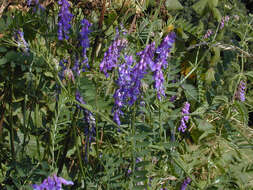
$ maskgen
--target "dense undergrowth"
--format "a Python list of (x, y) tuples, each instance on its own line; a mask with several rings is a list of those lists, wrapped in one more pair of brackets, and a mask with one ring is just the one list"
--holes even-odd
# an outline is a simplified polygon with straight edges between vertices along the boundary
[(253, 16), (242, 1), (234, 0), (155, 0), (115, 0), (35, 1), (12, 2), (3, 0), (0, 12), (0, 189), (52, 189), (55, 184), (64, 189), (172, 189), (209, 189), (253, 189), (253, 133), (251, 116), (253, 111)]

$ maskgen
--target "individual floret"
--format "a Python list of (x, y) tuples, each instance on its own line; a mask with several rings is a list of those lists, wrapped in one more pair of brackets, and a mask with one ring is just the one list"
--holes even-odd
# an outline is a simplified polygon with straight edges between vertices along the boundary
[(67, 0), (61, 0), (58, 2), (60, 6), (61, 6), (60, 11), (58, 15), (59, 16), (58, 25), (58, 39), (61, 40), (65, 39), (68, 40), (69, 38), (69, 31), (71, 27), (71, 25), (70, 23), (72, 19), (73, 15), (70, 13), (69, 9), (70, 5)]
[(179, 131), (184, 132), (185, 132), (186, 128), (187, 128), (186, 123), (188, 122), (189, 118), (190, 117), (185, 114), (189, 114), (190, 104), (187, 102), (186, 102), (183, 108), (181, 113), (183, 114), (181, 115), (185, 115), (181, 118), (181, 123), (178, 129)]

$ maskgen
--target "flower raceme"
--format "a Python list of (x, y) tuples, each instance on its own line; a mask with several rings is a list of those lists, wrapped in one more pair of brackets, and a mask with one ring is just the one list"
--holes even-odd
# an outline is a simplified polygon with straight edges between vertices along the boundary
[(204, 34), (204, 39), (206, 39), (210, 37), (213, 33), (214, 32), (210, 29), (209, 28), (206, 32), (205, 36)]
[(224, 16), (226, 17), (222, 17), (220, 24), (220, 30), (224, 28), (225, 23), (227, 23), (230, 19), (230, 17), (228, 16)]
[(162, 42), (158, 47), (156, 50), (157, 58), (153, 65), (150, 65), (151, 70), (155, 73), (154, 74), (153, 78), (155, 82), (155, 85), (154, 85), (157, 92), (157, 96), (159, 100), (161, 100), (161, 96), (165, 96), (164, 87), (163, 82), (164, 84), (164, 78), (162, 68), (166, 68), (168, 64), (167, 60), (169, 56), (170, 49), (171, 49), (174, 42), (175, 42), (175, 38), (176, 36), (174, 32), (172, 32), (166, 36)]
[(140, 56), (140, 60), (134, 67), (132, 66), (134, 61), (132, 56), (125, 56), (125, 60), (126, 62), (119, 66), (118, 70), (119, 74), (119, 79), (118, 77), (117, 83), (119, 87), (116, 91), (114, 95), (115, 103), (113, 110), (114, 116), (114, 120), (119, 126), (120, 124), (120, 118), (119, 118), (123, 113), (121, 110), (123, 106), (127, 104), (131, 106), (135, 103), (138, 98), (140, 94), (141, 85), (141, 81), (146, 73), (149, 65), (154, 64), (153, 59), (153, 58), (155, 51), (155, 44), (153, 41), (153, 43), (149, 45), (142, 51), (137, 53), (138, 56)]
[[(94, 117), (92, 113), (86, 109), (82, 108), (81, 106), (77, 105), (77, 108), (83, 111), (84, 118), (83, 119), (86, 124), (88, 124), (89, 125), (84, 128), (84, 133), (87, 138), (86, 140), (85, 149), (85, 153), (84, 157), (86, 162), (88, 161), (88, 148), (89, 148), (91, 143), (94, 139), (96, 135), (96, 122)], [(76, 94), (76, 100), (81, 104), (86, 104), (81, 95), (79, 91), (77, 91)]]
[(118, 59), (120, 55), (121, 50), (125, 47), (126, 47), (127, 41), (126, 39), (121, 39), (117, 37), (116, 38), (105, 53), (104, 52), (104, 57), (101, 63), (100, 64), (100, 71), (104, 72), (104, 73), (107, 78), (109, 76), (107, 72), (108, 71), (112, 70), (113, 68), (117, 66)]
[(70, 21), (71, 22), (73, 16), (69, 10), (70, 5), (67, 0), (61, 0), (57, 3), (61, 6), (58, 16), (58, 39), (61, 40), (65, 39), (68, 40), (69, 38), (68, 33), (69, 35), (69, 31), (71, 27)]
[(132, 99), (138, 99), (135, 97), (138, 93), (136, 88), (135, 94), (133, 90), (134, 86), (133, 75), (132, 76), (133, 70), (133, 68), (131, 67), (133, 63), (133, 59), (132, 56), (125, 56), (125, 63), (121, 64), (118, 69), (118, 79), (116, 82), (118, 86), (118, 88), (115, 92), (113, 98), (114, 96), (115, 103), (113, 109), (114, 116), (114, 120), (119, 126), (120, 124), (120, 115), (124, 114), (123, 113), (121, 110), (123, 106), (127, 103), (127, 100), (132, 101), (134, 100)]
[(138, 69), (138, 71), (144, 75), (145, 74), (146, 74), (148, 67), (153, 68), (155, 64), (155, 62), (153, 60), (154, 54), (156, 49), (155, 48), (155, 42), (152, 42), (152, 43), (146, 46), (146, 48), (142, 51), (137, 53), (137, 54), (140, 58), (140, 60), (138, 64), (137, 65), (136, 69)]
[(81, 22), (82, 27), (81, 29), (79, 41), (80, 41), (80, 46), (82, 47), (82, 51), (83, 63), (81, 64), (86, 63), (86, 66), (83, 67), (83, 71), (85, 71), (85, 67), (88, 68), (89, 68), (87, 55), (86, 54), (87, 48), (89, 48), (89, 40), (88, 35), (89, 35), (91, 31), (89, 29), (91, 25), (88, 20), (84, 19)]
[[(140, 58), (138, 62), (133, 66), (133, 56), (125, 56), (125, 63), (118, 66), (118, 79), (116, 82), (119, 88), (114, 93), (115, 104), (112, 112), (114, 113), (114, 121), (120, 126), (120, 120), (119, 116), (123, 114), (122, 109), (123, 106), (129, 104), (127, 105), (131, 106), (135, 103), (139, 96), (141, 91), (141, 81), (144, 77), (148, 71), (149, 67), (154, 73), (153, 79), (155, 80), (155, 87), (157, 91), (157, 95), (160, 101), (162, 95), (165, 96), (163, 84), (164, 80), (162, 68), (166, 68), (168, 63), (167, 64), (167, 59), (169, 55), (170, 50), (175, 40), (175, 33), (172, 32), (164, 38), (164, 39), (157, 49), (155, 47), (155, 42), (148, 45), (146, 47), (143, 51), (136, 53)], [(107, 61), (109, 62), (103, 60), (104, 64), (99, 65), (105, 66), (100, 69), (106, 73), (104, 74), (109, 75), (105, 72), (117, 66), (116, 65), (117, 60), (115, 59), (113, 63), (109, 64), (111, 60)], [(155, 54), (157, 54), (156, 60), (154, 61)]]
[[(186, 123), (188, 122), (189, 118), (189, 116), (183, 116), (181, 119), (181, 123), (178, 129), (179, 131), (184, 132), (185, 132), (186, 128), (187, 128)], [(190, 104), (191, 103), (186, 102), (183, 108), (181, 113), (183, 114), (181, 115), (189, 114)]]
[(46, 179), (39, 185), (36, 184), (32, 185), (33, 189), (36, 190), (62, 190), (62, 184), (67, 185), (73, 185), (75, 184), (71, 181), (68, 181), (61, 177), (58, 177), (54, 174), (51, 178), (50, 176)]
[(236, 93), (236, 98), (240, 100), (242, 102), (246, 101), (245, 100), (245, 93), (246, 85), (244, 81), (240, 81), (237, 92)]
[(135, 65), (132, 71), (131, 76), (133, 84), (132, 88), (130, 90), (131, 95), (132, 93), (132, 97), (129, 102), (130, 105), (133, 105), (137, 99), (140, 94), (141, 86), (141, 80), (145, 77), (143, 76), (147, 73), (148, 69), (149, 66), (154, 64), (153, 57), (154, 57), (155, 49), (155, 42), (154, 42), (150, 44), (142, 51), (137, 53), (137, 54), (140, 58), (139, 62)]

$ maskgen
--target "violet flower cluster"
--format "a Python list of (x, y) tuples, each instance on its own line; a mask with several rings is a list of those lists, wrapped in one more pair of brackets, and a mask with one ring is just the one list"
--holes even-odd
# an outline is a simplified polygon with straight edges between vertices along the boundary
[(183, 108), (181, 113), (183, 113), (181, 114), (186, 116), (183, 116), (181, 119), (181, 123), (178, 129), (179, 131), (184, 132), (185, 132), (186, 128), (187, 128), (186, 123), (188, 122), (189, 118), (189, 116), (188, 116), (184, 114), (189, 114), (190, 104), (191, 103), (186, 102)]
[(206, 39), (210, 37), (213, 33), (214, 32), (210, 29), (209, 28), (204, 36), (204, 39)]
[(80, 76), (81, 72), (81, 68), (80, 70), (81, 64), (78, 58), (76, 58), (73, 66), (72, 69), (77, 76)]
[[(88, 148), (89, 148), (92, 141), (94, 141), (96, 134), (96, 124), (95, 119), (92, 113), (86, 109), (82, 108), (81, 106), (77, 105), (77, 108), (81, 110), (83, 113), (84, 118), (83, 119), (86, 124), (88, 124), (89, 125), (84, 128), (84, 133), (87, 138), (86, 140), (85, 149), (85, 153), (84, 157), (86, 162), (88, 161)], [(76, 94), (76, 100), (81, 104), (86, 104), (82, 97), (81, 96), (79, 91), (77, 91)]]
[(71, 22), (73, 16), (69, 10), (70, 5), (67, 0), (59, 0), (59, 5), (61, 6), (60, 11), (58, 15), (59, 19), (58, 20), (58, 38), (59, 40), (63, 40), (65, 38), (67, 41), (69, 38), (69, 36), (68, 36), (71, 26), (70, 22)]
[(124, 114), (123, 113), (121, 110), (124, 105), (125, 104), (126, 104), (127, 99), (130, 98), (131, 100), (131, 95), (130, 91), (132, 87), (132, 74), (131, 76), (132, 71), (133, 71), (131, 67), (133, 63), (133, 59), (132, 56), (125, 56), (125, 60), (126, 62), (120, 65), (118, 69), (118, 75), (119, 73), (118, 79), (116, 82), (119, 88), (115, 91), (114, 96), (113, 96), (115, 100), (115, 104), (113, 108), (114, 117), (114, 121), (119, 125), (120, 125), (120, 115)]
[(226, 17), (222, 17), (220, 24), (220, 29), (223, 29), (224, 28), (224, 24), (227, 23), (230, 19), (230, 17), (228, 16), (224, 16)]
[(62, 190), (62, 184), (67, 185), (73, 185), (75, 184), (71, 181), (68, 181), (61, 177), (58, 177), (54, 174), (51, 178), (50, 176), (46, 179), (39, 185), (36, 184), (32, 185), (33, 189), (36, 190)]
[(236, 98), (243, 102), (245, 101), (245, 93), (246, 85), (244, 81), (240, 81), (237, 92), (236, 93)]
[[(122, 107), (127, 104), (131, 106), (135, 103), (138, 98), (140, 94), (141, 88), (141, 81), (144, 77), (148, 70), (150, 68), (154, 73), (153, 79), (155, 80), (155, 87), (157, 91), (157, 95), (159, 99), (165, 95), (164, 90), (163, 84), (164, 80), (162, 68), (166, 68), (168, 63), (167, 64), (167, 59), (169, 55), (170, 50), (175, 40), (175, 33), (173, 32), (168, 35), (165, 38), (157, 49), (155, 47), (155, 42), (148, 45), (146, 47), (143, 51), (136, 53), (140, 58), (139, 62), (133, 66), (133, 60), (132, 56), (126, 56), (125, 59), (126, 62), (120, 65), (118, 69), (119, 76), (116, 82), (119, 87), (114, 94), (115, 104), (113, 109), (114, 117), (114, 121), (120, 126), (120, 115), (123, 115)], [(111, 64), (107, 64), (112, 67), (104, 67), (109, 70), (116, 66), (117, 59)], [(154, 58), (155, 53), (157, 54), (157, 58), (154, 62)]]
[(190, 184), (191, 180), (188, 176), (184, 181), (181, 186), (181, 189), (179, 190), (186, 190), (187, 186)]
[(27, 6), (31, 6), (31, 4), (32, 0), (27, 0)]
[(132, 80), (134, 85), (133, 86), (130, 91), (130, 92), (132, 96), (129, 102), (129, 105), (133, 105), (137, 99), (140, 93), (141, 87), (141, 81), (144, 77), (144, 76), (147, 72), (149, 66), (155, 64), (153, 60), (154, 55), (155, 51), (155, 42), (154, 42), (150, 44), (142, 51), (137, 53), (138, 56), (140, 56), (140, 60), (134, 67), (132, 73)]
[[(86, 54), (87, 48), (89, 48), (89, 40), (88, 36), (91, 31), (90, 32), (89, 28), (91, 25), (88, 20), (84, 19), (81, 21), (82, 29), (81, 27), (80, 38), (80, 45), (82, 48), (83, 63), (86, 63), (86, 67), (89, 68), (87, 55)], [(83, 67), (83, 71), (85, 71), (85, 67)]]
[(128, 105), (133, 105), (137, 99), (140, 94), (141, 86), (141, 81), (144, 77), (144, 76), (147, 72), (148, 66), (154, 64), (153, 59), (155, 51), (155, 42), (154, 42), (150, 44), (142, 51), (137, 53), (138, 56), (140, 56), (140, 61), (133, 67), (131, 75), (133, 85), (131, 89), (130, 90), (131, 97), (128, 103), (130, 104)]
[(170, 34), (166, 36), (162, 42), (156, 50), (157, 58), (154, 64), (150, 64), (150, 67), (154, 74), (153, 78), (155, 82), (155, 87), (157, 91), (157, 96), (159, 100), (161, 100), (161, 96), (165, 96), (164, 87), (163, 82), (164, 84), (164, 78), (162, 68), (166, 68), (168, 64), (167, 61), (167, 60), (169, 56), (170, 49), (171, 49), (174, 42), (175, 42), (175, 38), (176, 36), (174, 32), (171, 32)]
[(100, 64), (100, 71), (104, 72), (105, 76), (107, 77), (109, 76), (107, 72), (108, 71), (112, 70), (113, 68), (117, 66), (117, 62), (120, 55), (121, 50), (125, 47), (126, 47), (127, 41), (126, 39), (119, 39), (117, 36), (116, 38), (105, 53), (104, 52), (104, 57), (101, 63)]
[(133, 59), (132, 56), (127, 56), (125, 57), (126, 63), (123, 64), (119, 66), (119, 77), (117, 81), (116, 81), (119, 87), (114, 94), (115, 104), (113, 110), (114, 116), (114, 120), (119, 126), (120, 124), (120, 117), (123, 113), (121, 110), (123, 106), (127, 104), (131, 106), (135, 103), (139, 96), (141, 88), (141, 81), (146, 73), (149, 65), (154, 64), (153, 59), (155, 51), (155, 43), (151, 43), (153, 44), (148, 45), (144, 50), (136, 54), (140, 56), (140, 61), (133, 67), (132, 68), (133, 63)]
[(137, 54), (140, 58), (140, 60), (136, 67), (140, 73), (141, 74), (143, 75), (147, 73), (146, 72), (148, 68), (148, 67), (153, 68), (155, 64), (155, 62), (153, 60), (154, 54), (156, 49), (155, 48), (155, 42), (150, 43), (152, 44), (147, 45), (145, 49), (142, 51), (137, 53)]
[(22, 31), (18, 30), (16, 35), (16, 39), (18, 43), (18, 47), (22, 47), (20, 48), (26, 53), (30, 52), (29, 51), (29, 45), (24, 38), (24, 33)]

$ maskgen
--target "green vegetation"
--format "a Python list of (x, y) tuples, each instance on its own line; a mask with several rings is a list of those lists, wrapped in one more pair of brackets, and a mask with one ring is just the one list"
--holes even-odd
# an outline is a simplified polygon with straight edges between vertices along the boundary
[(175, 190), (179, 189), (198, 190), (234, 189), (247, 190), (253, 189), (253, 42), (253, 16), (247, 8), (251, 1), (227, 0), (79, 0), (10, 1), (3, 0), (0, 10), (0, 190), (20, 190), (33, 189), (31, 184), (40, 184), (49, 176), (57, 175), (69, 181), (73, 181), (73, 185), (63, 186), (62, 189), (88, 189), (109, 190), (120, 189)]

